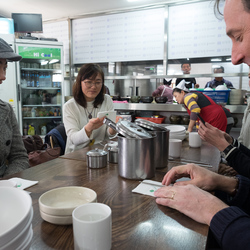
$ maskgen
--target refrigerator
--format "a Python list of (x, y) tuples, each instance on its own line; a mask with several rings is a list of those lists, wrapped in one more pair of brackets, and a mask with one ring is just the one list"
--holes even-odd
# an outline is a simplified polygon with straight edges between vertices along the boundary
[(23, 135), (32, 135), (36, 134), (43, 137), (52, 129), (61, 123), (62, 123), (62, 108), (64, 101), (64, 91), (63, 80), (64, 76), (63, 43), (52, 41), (17, 39), (15, 39), (15, 46), (16, 52), (22, 56), (22, 60), (17, 63), (16, 69), (18, 96), (18, 111), (20, 130)]

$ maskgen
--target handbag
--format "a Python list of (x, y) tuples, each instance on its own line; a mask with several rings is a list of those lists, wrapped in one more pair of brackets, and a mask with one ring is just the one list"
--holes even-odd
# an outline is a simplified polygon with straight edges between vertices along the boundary
[(43, 144), (42, 149), (33, 151), (28, 154), (29, 159), (29, 163), (31, 167), (35, 166), (42, 163), (46, 162), (50, 160), (52, 160), (60, 156), (61, 149), (60, 147), (56, 147), (52, 148), (47, 144)]
[(41, 137), (39, 135), (35, 135), (31, 136), (32, 135), (28, 135), (26, 136), (22, 136), (22, 139), (25, 147), (28, 154), (33, 151), (42, 149), (43, 145), (43, 141)]

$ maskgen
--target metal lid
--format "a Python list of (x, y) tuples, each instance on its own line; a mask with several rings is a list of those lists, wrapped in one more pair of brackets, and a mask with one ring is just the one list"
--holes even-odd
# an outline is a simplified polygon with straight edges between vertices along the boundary
[(120, 120), (116, 123), (107, 118), (105, 118), (103, 122), (104, 123), (110, 127), (115, 130), (122, 135), (127, 138), (152, 138), (153, 136), (141, 127), (136, 124), (126, 120)]
[(88, 151), (87, 154), (89, 156), (102, 156), (107, 155), (107, 152), (103, 150), (96, 148), (96, 149)]
[(117, 124), (116, 123), (116, 127), (120, 134), (128, 138), (152, 138), (153, 136), (145, 130), (136, 124), (125, 120), (119, 120)]
[(135, 123), (138, 125), (144, 128), (154, 131), (168, 131), (168, 129), (163, 126), (153, 122), (143, 119), (137, 119), (136, 118)]

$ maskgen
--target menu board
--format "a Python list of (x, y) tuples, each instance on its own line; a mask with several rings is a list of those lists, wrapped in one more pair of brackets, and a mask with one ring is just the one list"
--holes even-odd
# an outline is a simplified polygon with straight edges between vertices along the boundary
[(148, 10), (136, 11), (124, 13), (85, 18), (77, 19), (72, 20), (73, 44), (73, 63), (75, 64), (95, 62), (111, 62), (130, 61), (153, 60), (163, 60), (164, 50), (164, 8), (157, 8)]
[(226, 34), (226, 26), (223, 18), (218, 19), (214, 13), (214, 1), (206, 1), (197, 3), (174, 6), (169, 7), (169, 26), (168, 55), (168, 59), (189, 58), (223, 56), (230, 56), (232, 47), (230, 38)]
[(64, 56), (64, 64), (69, 64), (69, 36), (68, 21), (66, 20), (62, 21), (61, 21), (50, 23), (43, 23), (43, 36), (46, 38), (54, 38), (58, 39), (59, 42), (63, 42)]

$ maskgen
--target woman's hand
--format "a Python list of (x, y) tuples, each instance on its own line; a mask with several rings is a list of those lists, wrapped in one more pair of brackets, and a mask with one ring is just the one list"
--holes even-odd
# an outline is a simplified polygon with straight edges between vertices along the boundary
[(232, 143), (232, 138), (226, 133), (213, 126), (206, 122), (204, 125), (202, 122), (200, 122), (199, 127), (198, 134), (200, 135), (201, 139), (206, 141), (216, 147), (221, 151), (223, 151), (228, 145)]
[(156, 203), (162, 205), (170, 207), (175, 209), (188, 216), (198, 222), (209, 225), (214, 215), (219, 211), (227, 207), (227, 205), (217, 198), (209, 193), (198, 188), (198, 187), (191, 185), (187, 185), (185, 186), (169, 186), (161, 188), (154, 192), (154, 194), (157, 198), (156, 199)]
[(91, 134), (93, 130), (100, 128), (103, 124), (103, 121), (105, 117), (101, 118), (94, 118), (90, 119), (86, 126), (85, 127), (85, 131), (88, 137), (90, 137)]

